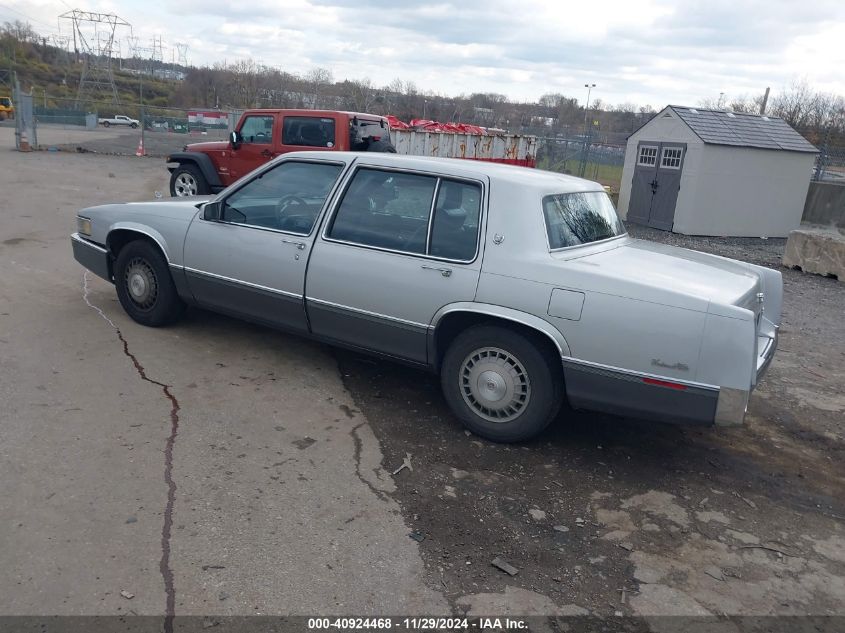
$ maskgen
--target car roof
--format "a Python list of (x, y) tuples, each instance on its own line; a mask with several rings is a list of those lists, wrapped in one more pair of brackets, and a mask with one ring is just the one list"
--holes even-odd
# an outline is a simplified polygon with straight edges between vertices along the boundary
[(337, 158), (349, 162), (357, 160), (357, 164), (388, 167), (394, 167), (424, 171), (434, 171), (447, 175), (478, 179), (486, 179), (542, 189), (548, 191), (564, 193), (586, 191), (603, 191), (603, 187), (599, 183), (571, 176), (539, 169), (485, 161), (466, 159), (418, 156), (376, 152), (322, 152), (305, 151), (283, 154), (287, 158), (294, 157), (328, 159)]

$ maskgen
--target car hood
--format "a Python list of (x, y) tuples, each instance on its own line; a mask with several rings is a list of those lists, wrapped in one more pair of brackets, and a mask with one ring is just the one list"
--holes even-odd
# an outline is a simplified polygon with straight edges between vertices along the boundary
[(201, 205), (210, 200), (216, 196), (210, 195), (208, 196), (193, 196), (186, 198), (175, 197), (143, 202), (131, 202), (123, 205), (132, 212), (138, 212), (148, 215), (159, 217), (172, 217), (189, 219), (193, 217)]
[(712, 304), (748, 307), (752, 305), (761, 286), (760, 276), (748, 265), (738, 261), (677, 247), (651, 242), (627, 238), (617, 247), (588, 255), (573, 262), (581, 265), (588, 266), (596, 273), (604, 277), (623, 279), (640, 287), (650, 288), (660, 294), (669, 294), (704, 300)]

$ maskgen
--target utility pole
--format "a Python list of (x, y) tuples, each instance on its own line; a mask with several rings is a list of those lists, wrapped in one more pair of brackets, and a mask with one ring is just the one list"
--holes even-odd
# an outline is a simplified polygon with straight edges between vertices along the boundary
[(591, 138), (590, 127), (588, 127), (589, 102), (591, 89), (597, 85), (593, 83), (591, 84), (583, 84), (587, 89), (587, 99), (585, 104), (584, 125), (584, 134), (583, 149), (579, 169), (579, 176), (584, 177), (588, 160), (589, 148)]
[(141, 147), (145, 149), (144, 139), (145, 141), (145, 113), (143, 93), (143, 76), (139, 76), (140, 84), (140, 111), (141, 143)]

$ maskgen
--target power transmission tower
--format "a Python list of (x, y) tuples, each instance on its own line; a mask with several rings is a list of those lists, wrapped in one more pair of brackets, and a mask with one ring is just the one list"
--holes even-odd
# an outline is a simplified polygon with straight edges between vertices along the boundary
[(85, 100), (110, 100), (114, 103), (120, 103), (112, 69), (112, 60), (115, 47), (115, 34), (117, 27), (132, 27), (129, 23), (114, 14), (90, 12), (75, 9), (58, 16), (73, 22), (74, 50), (78, 58), (81, 52), (83, 64), (76, 101), (77, 109)]
[(183, 67), (187, 67), (187, 55), (188, 45), (184, 43), (177, 42), (174, 44), (176, 52), (176, 56), (177, 58), (175, 63)]

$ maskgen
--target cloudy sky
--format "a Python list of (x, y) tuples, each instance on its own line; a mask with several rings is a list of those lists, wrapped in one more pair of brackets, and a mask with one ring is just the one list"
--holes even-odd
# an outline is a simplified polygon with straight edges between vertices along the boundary
[[(397, 78), (415, 83), (418, 89), (449, 95), (473, 92), (498, 92), (516, 100), (535, 101), (544, 93), (559, 92), (584, 100), (586, 83), (596, 84), (591, 97), (613, 104), (630, 103), (660, 107), (668, 103), (697, 104), (700, 100), (760, 93), (769, 85), (776, 92), (796, 80), (806, 80), (814, 89), (845, 94), (845, 0), (580, 0), (462, 0), (425, 3), (388, 0), (206, 0), (191, 2), (156, 0), (86, 0), (0, 0), (0, 21), (28, 20), (40, 34), (71, 34), (70, 23), (56, 17), (71, 8), (118, 14), (132, 25), (132, 33), (147, 47), (157, 34), (163, 38), (166, 59), (174, 42), (188, 43), (188, 62), (199, 65), (247, 59), (300, 74), (318, 66), (331, 70), (335, 79), (370, 79), (374, 85), (385, 85)], [(123, 30), (122, 46), (126, 55), (128, 29)]]

